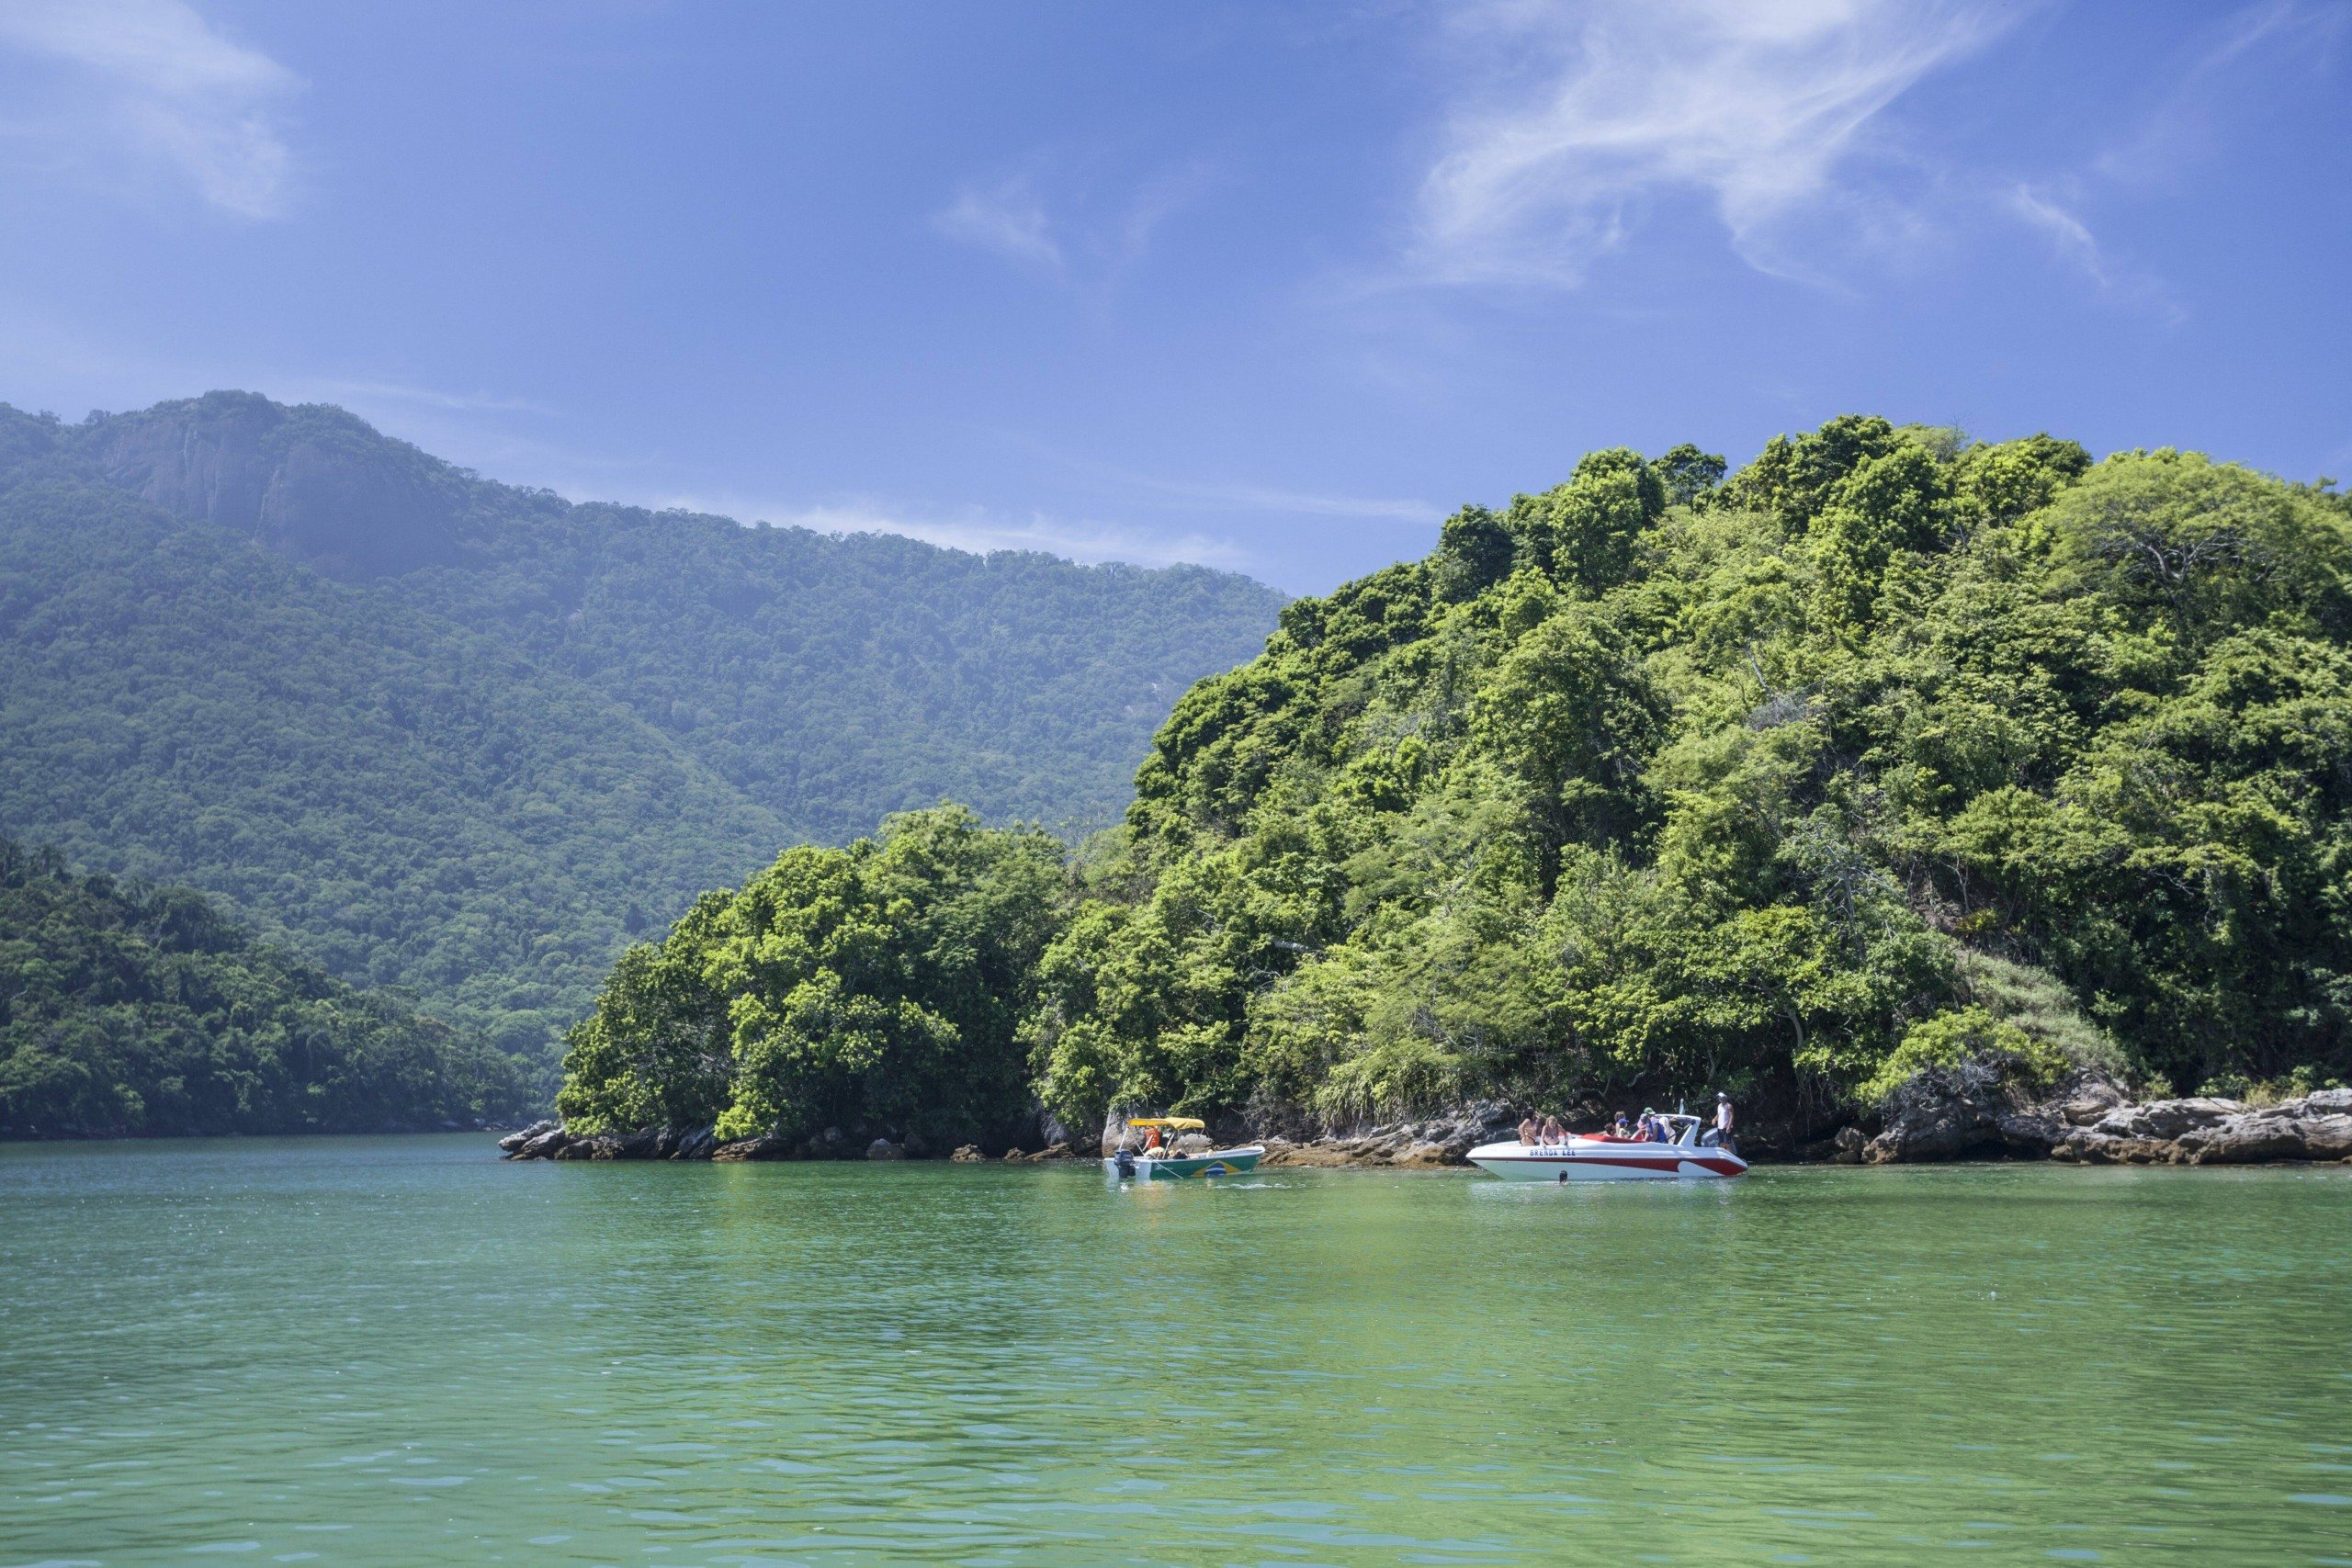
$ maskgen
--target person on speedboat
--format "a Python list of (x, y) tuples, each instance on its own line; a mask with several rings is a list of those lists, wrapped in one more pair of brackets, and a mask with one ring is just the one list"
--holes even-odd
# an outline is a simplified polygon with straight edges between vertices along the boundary
[(1703, 1134), (1702, 1141), (1703, 1145), (1729, 1149), (1734, 1146), (1733, 1134), (1734, 1117), (1733, 1108), (1727, 1093), (1719, 1091), (1717, 1095), (1713, 1126)]
[(1622, 1110), (1616, 1113), (1613, 1124), (1610, 1131), (1610, 1135), (1621, 1141), (1634, 1141), (1634, 1130), (1625, 1112)]
[(1542, 1127), (1534, 1112), (1531, 1111), (1522, 1120), (1518, 1128), (1519, 1139), (1521, 1145), (1531, 1146), (1537, 1145), (1541, 1138)]
[(1652, 1108), (1645, 1108), (1639, 1122), (1638, 1142), (1668, 1142), (1664, 1125)]
[(1547, 1145), (1556, 1145), (1566, 1143), (1568, 1134), (1556, 1115), (1547, 1115), (1543, 1131), (1543, 1142)]

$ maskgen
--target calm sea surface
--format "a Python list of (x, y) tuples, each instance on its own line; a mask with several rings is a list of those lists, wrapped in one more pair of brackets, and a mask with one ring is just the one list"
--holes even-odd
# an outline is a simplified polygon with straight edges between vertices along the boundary
[(1113, 1190), (1087, 1168), (498, 1164), (487, 1138), (447, 1137), (0, 1147), (0, 1563), (248, 1562), (693, 1564), (1322, 1564), (1679, 1562), (2352, 1562), (2352, 1169), (2210, 1172), (2001, 1168), (1770, 1170), (1727, 1184), (1516, 1189), (1462, 1173), (1280, 1172), (1235, 1185)]

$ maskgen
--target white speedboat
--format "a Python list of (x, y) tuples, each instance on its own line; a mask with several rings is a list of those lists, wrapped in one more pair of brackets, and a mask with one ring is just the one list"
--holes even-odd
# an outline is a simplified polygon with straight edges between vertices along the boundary
[[(1118, 1180), (1177, 1179), (1241, 1174), (1254, 1170), (1265, 1152), (1263, 1145), (1248, 1145), (1224, 1149), (1198, 1147), (1186, 1152), (1160, 1145), (1160, 1137), (1203, 1133), (1206, 1124), (1193, 1118), (1144, 1118), (1129, 1120), (1128, 1128), (1145, 1133), (1148, 1145), (1138, 1149), (1124, 1147), (1102, 1161), (1108, 1175)], [(1195, 1138), (1194, 1144), (1205, 1144), (1205, 1138)]]
[(1624, 1139), (1606, 1134), (1573, 1134), (1561, 1143), (1530, 1145), (1512, 1140), (1482, 1145), (1469, 1150), (1468, 1160), (1483, 1169), (1506, 1180), (1559, 1183), (1573, 1181), (1736, 1178), (1748, 1170), (1747, 1161), (1727, 1148), (1698, 1144), (1701, 1118), (1681, 1113), (1658, 1117), (1670, 1129), (1670, 1142)]

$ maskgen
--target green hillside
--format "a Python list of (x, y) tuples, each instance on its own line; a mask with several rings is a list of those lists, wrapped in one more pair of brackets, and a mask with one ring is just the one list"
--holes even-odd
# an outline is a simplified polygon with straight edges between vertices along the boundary
[(888, 535), (830, 536), (801, 528), (744, 527), (725, 517), (565, 502), (550, 493), (487, 482), (374, 432), (343, 410), (276, 405), (247, 394), (216, 393), (58, 433), (61, 446), (96, 472), (183, 517), (224, 526), (343, 581), (366, 582), (413, 607), (492, 636), (544, 669), (579, 680), (664, 733), (756, 804), (828, 842), (869, 831), (883, 813), (958, 797), (992, 819), (1028, 818), (1081, 830), (1117, 820), (1153, 730), (1192, 681), (1254, 656), (1273, 626), (1281, 596), (1250, 579), (1198, 568), (1083, 567), (1037, 553), (967, 554)]
[(459, 1123), (515, 1111), (528, 1101), (524, 1066), (382, 995), (347, 987), (285, 952), (258, 943), (200, 893), (72, 874), (62, 854), (0, 839), (0, 1136), (347, 1131)]
[(402, 987), (425, 1010), (518, 1052), (542, 1048), (592, 1001), (595, 981), (632, 934), (665, 925), (702, 889), (738, 880), (792, 841), (848, 838), (892, 810), (958, 793), (991, 813), (1082, 825), (1114, 818), (1152, 728), (1187, 682), (1260, 648), (1278, 598), (1227, 573), (1085, 569), (1039, 556), (974, 557), (905, 541), (742, 528), (721, 519), (585, 505), (481, 480), (379, 434), (342, 412), (220, 394), (71, 427), (0, 409), (0, 829), (53, 842), (89, 866), (198, 886), (346, 981)]
[[(1562, 486), (1451, 519), (1436, 553), (1287, 607), (1263, 657), (1193, 687), (1159, 735), (1125, 822), (1051, 898), (1057, 934), (1023, 979), (1033, 1087), (1074, 1126), (1124, 1104), (1297, 1122), (1390, 1115), (1482, 1093), (1588, 1110), (1727, 1088), (1806, 1125), (1858, 1112), (1917, 1068), (1971, 1059), (2039, 1084), (2089, 1064), (2187, 1088), (2352, 1073), (2352, 508), (2338, 495), (2173, 450), (2088, 457), (2049, 436), (1996, 445), (1853, 416), (1770, 446), (1726, 483), (1723, 461), (1686, 446), (1653, 462), (1623, 449), (1590, 454)], [(707, 1021), (705, 1102), (776, 1105), (765, 975), (728, 962), (729, 920), (779, 928), (814, 918), (814, 908), (690, 921), (610, 978), (596, 1021), (576, 1032), (565, 1101), (592, 1123), (622, 1120), (651, 1054), (614, 1049), (693, 1010)]]

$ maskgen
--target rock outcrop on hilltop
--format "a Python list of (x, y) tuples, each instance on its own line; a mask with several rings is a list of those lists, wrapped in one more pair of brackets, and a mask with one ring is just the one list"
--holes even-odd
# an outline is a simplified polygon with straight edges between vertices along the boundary
[(252, 393), (217, 392), (101, 421), (84, 435), (85, 447), (112, 484), (138, 494), (182, 519), (232, 529), (258, 545), (334, 578), (362, 581), (460, 562), (465, 479), (406, 443), (388, 438), (344, 410), (316, 406), (290, 409)]

